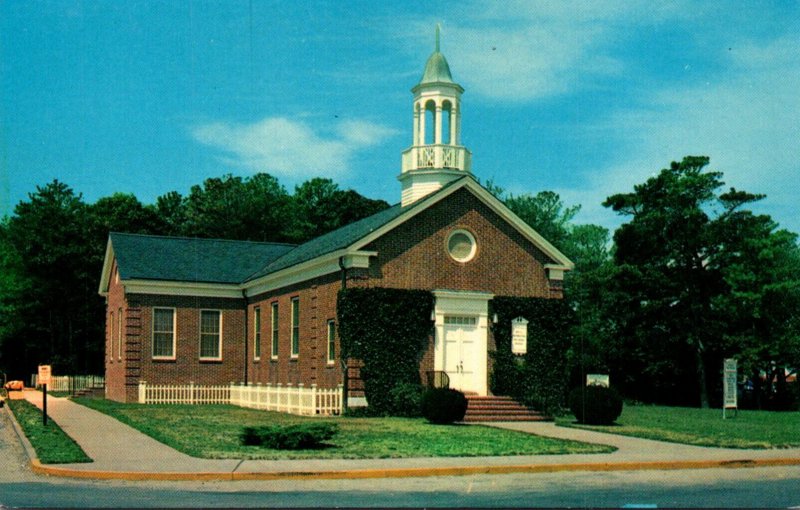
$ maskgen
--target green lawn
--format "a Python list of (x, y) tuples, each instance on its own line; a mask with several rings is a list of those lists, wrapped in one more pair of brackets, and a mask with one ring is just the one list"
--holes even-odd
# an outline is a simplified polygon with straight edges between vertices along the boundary
[[(481, 426), (465, 425), (439, 426), (429, 424), (422, 419), (388, 418), (309, 418), (223, 405), (190, 406), (186, 405), (155, 405), (123, 404), (101, 399), (75, 398), (76, 402), (108, 414), (164, 443), (193, 456), (207, 458), (288, 459), (321, 458), (379, 458), (517, 455), (586, 453), (601, 453), (613, 451), (611, 447), (545, 438), (533, 435)], [(339, 431), (326, 448), (314, 450), (284, 451), (241, 445), (238, 437), (243, 427), (268, 424), (294, 424), (309, 420), (328, 420), (339, 424)]]
[(618, 434), (693, 445), (733, 448), (753, 448), (762, 449), (800, 447), (800, 412), (778, 412), (743, 410), (734, 419), (731, 410), (726, 414), (730, 417), (723, 421), (721, 409), (706, 409), (656, 406), (625, 406), (622, 414), (613, 426), (587, 426), (575, 424), (572, 416), (558, 419), (557, 424), (564, 426), (571, 426)]
[(26, 400), (6, 400), (23, 430), (36, 452), (38, 458), (44, 464), (93, 462), (85, 453), (52, 419), (48, 419), (48, 426), (43, 426), (42, 411)]

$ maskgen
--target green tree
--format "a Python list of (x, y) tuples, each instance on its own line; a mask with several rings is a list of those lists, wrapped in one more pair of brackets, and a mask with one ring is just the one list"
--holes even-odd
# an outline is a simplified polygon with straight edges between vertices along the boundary
[[(219, 178), (210, 178), (205, 180), (202, 185), (193, 185), (184, 203), (175, 192), (159, 198), (158, 210), (168, 215), (166, 221), (173, 224), (185, 218), (179, 233), (186, 236), (259, 241), (269, 241), (280, 242), (288, 240), (287, 225), (290, 214), (290, 198), (281, 184), (271, 175), (260, 173), (248, 178), (243, 178), (229, 174)], [(185, 206), (185, 213), (180, 209)]]
[(187, 230), (187, 219), (188, 209), (186, 204), (187, 200), (179, 193), (175, 191), (171, 191), (161, 196), (157, 197), (155, 208), (157, 216), (163, 224), (164, 230), (164, 235), (177, 236), (186, 234)]
[(708, 376), (710, 363), (717, 367), (720, 354), (726, 350), (722, 341), (730, 326), (726, 311), (715, 305), (731, 288), (724, 274), (734, 251), (747, 247), (745, 241), (757, 234), (751, 229), (736, 229), (742, 215), (750, 215), (741, 207), (764, 197), (732, 189), (725, 193), (718, 193), (723, 184), (721, 172), (705, 171), (710, 159), (706, 157), (688, 156), (636, 187), (633, 192), (613, 195), (603, 205), (631, 218), (614, 233), (616, 272), (613, 279), (614, 313), (617, 325), (616, 334), (622, 337), (628, 360), (627, 369), (637, 375), (639, 388), (644, 387), (642, 374), (655, 380), (692, 376), (698, 403), (703, 407), (709, 406)]
[(385, 201), (368, 199), (352, 190), (341, 190), (338, 185), (330, 179), (324, 178), (314, 178), (296, 186), (292, 201), (295, 221), (292, 236), (296, 242), (303, 242), (314, 238), (348, 224), (386, 209), (388, 205)]
[(721, 269), (730, 291), (717, 297), (714, 305), (730, 318), (730, 325), (725, 337), (725, 354), (738, 356), (740, 364), (755, 386), (756, 406), (785, 409), (797, 404), (797, 394), (791, 392), (786, 376), (795, 373), (800, 364), (800, 250), (797, 244), (797, 235), (784, 230), (777, 230), (777, 225), (767, 216), (758, 216), (745, 211), (737, 211), (735, 220), (729, 223), (726, 230), (720, 233), (733, 249), (728, 250)]
[[(17, 325), (12, 335), (2, 337), (4, 364), (19, 376), (26, 376), (38, 363), (49, 362), (61, 373), (99, 369), (91, 362), (99, 357), (86, 338), (95, 338), (103, 316), (96, 313), (102, 301), (96, 293), (97, 270), (92, 264), (92, 248), (87, 241), (87, 207), (79, 194), (75, 194), (69, 186), (56, 180), (29, 194), (29, 200), (18, 204), (5, 226), (4, 246), (6, 268), (14, 272), (13, 280), (17, 285), (3, 289), (5, 303), (14, 303)], [(16, 355), (15, 361), (8, 358), (10, 351)]]
[(26, 330), (26, 323), (25, 318), (29, 303), (24, 299), (29, 291), (33, 288), (25, 274), (20, 254), (9, 239), (9, 218), (4, 218), (0, 223), (0, 318), (0, 370), (7, 373), (12, 370), (11, 376), (16, 379), (25, 375), (25, 372), (13, 372), (14, 365), (23, 364), (25, 360), (25, 343), (20, 340), (24, 337)]

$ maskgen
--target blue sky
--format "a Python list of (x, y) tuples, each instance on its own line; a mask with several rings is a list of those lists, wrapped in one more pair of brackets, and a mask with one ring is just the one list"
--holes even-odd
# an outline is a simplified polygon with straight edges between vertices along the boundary
[(245, 176), (261, 170), (276, 175), (287, 188), (315, 176), (326, 176), (371, 198), (399, 202), (400, 153), (411, 144), (411, 89), (418, 81), (433, 46), (435, 23), (442, 23), (442, 46), (455, 80), (463, 86), (462, 142), (473, 152), (473, 173), (484, 182), (489, 179), (514, 193), (556, 190), (568, 205), (583, 205), (578, 221), (615, 227), (621, 220), (599, 205), (607, 195), (626, 191), (683, 155), (709, 155), (712, 168), (724, 172), (727, 185), (769, 195), (755, 210), (770, 214), (784, 227), (800, 233), (798, 184), (800, 177), (800, 1), (543, 2), (527, 1), (394, 2), (136, 1), (46, 1), (0, 0), (0, 215), (7, 214), (37, 186), (58, 178), (92, 201), (117, 191), (130, 192), (147, 204), (171, 190), (187, 193), (191, 185), (228, 173)]

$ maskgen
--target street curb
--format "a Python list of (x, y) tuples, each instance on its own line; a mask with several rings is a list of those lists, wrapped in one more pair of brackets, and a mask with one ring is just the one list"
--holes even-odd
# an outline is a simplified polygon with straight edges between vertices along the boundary
[(31, 468), (36, 473), (62, 477), (108, 480), (113, 479), (135, 481), (234, 481), (257, 480), (350, 479), (394, 478), (408, 478), (446, 476), (486, 475), (520, 473), (544, 473), (578, 471), (629, 471), (703, 469), (722, 468), (730, 469), (800, 465), (800, 458), (784, 458), (782, 459), (749, 459), (698, 461), (672, 461), (558, 464), (542, 464), (491, 466), (474, 466), (427, 468), (409, 468), (317, 471), (255, 472), (174, 472), (94, 471), (45, 465), (41, 464), (38, 459), (31, 459)]
[(6, 410), (11, 420), (12, 426), (16, 434), (22, 445), (29, 460), (32, 466), (34, 461), (39, 463), (35, 450), (25, 434), (24, 433), (8, 403), (6, 403)]

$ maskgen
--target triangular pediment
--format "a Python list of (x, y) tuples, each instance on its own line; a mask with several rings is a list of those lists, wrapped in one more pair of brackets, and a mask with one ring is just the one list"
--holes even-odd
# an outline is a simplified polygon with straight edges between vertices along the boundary
[(375, 240), (408, 221), (422, 212), (446, 199), (462, 189), (468, 191), (518, 232), (551, 260), (549, 267), (563, 271), (570, 270), (574, 267), (574, 263), (548, 241), (514, 213), (498, 199), (483, 187), (473, 177), (465, 176), (405, 208), (404, 212), (350, 245), (348, 251), (362, 250)]

